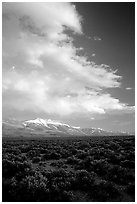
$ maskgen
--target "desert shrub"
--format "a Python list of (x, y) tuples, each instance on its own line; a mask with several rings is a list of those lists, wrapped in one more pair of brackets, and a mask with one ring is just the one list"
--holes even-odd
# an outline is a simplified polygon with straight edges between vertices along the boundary
[(49, 160), (50, 159), (50, 155), (51, 154), (47, 153), (43, 155), (42, 155), (41, 159), (42, 161)]
[(40, 153), (43, 154), (47, 154), (48, 152), (48, 150), (47, 149), (42, 147), (40, 150)]
[(105, 176), (103, 175), (107, 174), (108, 169), (109, 165), (106, 160), (102, 159), (98, 160), (97, 160), (94, 165), (94, 171), (100, 176)]
[(127, 160), (123, 160), (125, 161), (121, 161), (120, 165), (126, 168), (132, 168), (130, 169), (135, 168), (135, 162), (133, 161)]
[(21, 144), (20, 149), (22, 153), (26, 153), (30, 151), (32, 149), (30, 145), (24, 145), (26, 144), (22, 145)]
[(82, 160), (78, 160), (78, 162), (74, 165), (74, 169), (77, 170), (79, 170), (86, 169), (84, 163), (84, 161)]
[(2, 162), (3, 171), (2, 172), (2, 176), (5, 178), (10, 178), (16, 175), (17, 173), (22, 172), (22, 173), (25, 172), (26, 169), (30, 169), (31, 168), (31, 164), (27, 162), (26, 161), (22, 163), (23, 162), (16, 161), (12, 161), (14, 162), (7, 160), (4, 159)]
[(65, 190), (56, 195), (55, 199), (54, 197), (54, 202), (69, 202), (73, 201), (73, 196), (74, 196), (72, 191), (67, 191)]
[(11, 181), (12, 180), (8, 179), (3, 178), (2, 181), (2, 202), (7, 202), (5, 201), (9, 202), (7, 201), (12, 202), (12, 197), (13, 197), (11, 193), (10, 195), (11, 185)]
[(3, 171), (2, 172), (3, 175), (2, 176), (6, 178), (9, 178), (15, 175), (18, 171), (18, 167), (17, 163), (13, 161), (14, 162), (4, 159), (2, 162)]
[(84, 160), (80, 160), (78, 164), (78, 168), (80, 169), (84, 169), (88, 171), (92, 171), (94, 168), (94, 157), (92, 156), (87, 156)]
[(68, 157), (66, 163), (69, 164), (73, 165), (78, 163), (79, 162), (79, 158), (78, 160), (74, 155), (72, 157)]
[(46, 178), (42, 176), (42, 174), (36, 172), (35, 175), (31, 176), (27, 176), (24, 178), (19, 182), (15, 182), (15, 180), (12, 180), (11, 183), (11, 189), (9, 193), (12, 197), (12, 201), (24, 202), (27, 201), (34, 201), (32, 202), (42, 201), (46, 199), (47, 199), (47, 194), (48, 190), (47, 185), (47, 180)]
[(66, 177), (67, 173), (64, 169), (60, 168), (60, 169), (52, 171), (52, 176), (57, 177)]
[(61, 158), (65, 158), (65, 159), (73, 155), (72, 154), (72, 153), (67, 150), (65, 146), (61, 153)]
[(77, 153), (77, 149), (75, 147), (71, 147), (71, 153), (72, 155), (76, 155)]
[(120, 195), (117, 189), (113, 184), (113, 183), (103, 180), (99, 180), (101, 181), (95, 181), (93, 188), (92, 187), (90, 196), (94, 199), (94, 201), (98, 202), (102, 201), (100, 202), (105, 202), (113, 199), (118, 197)]
[(65, 164), (64, 163), (61, 167), (64, 169), (66, 169), (68, 166)]
[(133, 173), (128, 171), (129, 170), (120, 166), (116, 165), (117, 166), (110, 166), (108, 170), (108, 174), (106, 175), (106, 179), (114, 182), (117, 184), (122, 185), (126, 185), (130, 182), (128, 181), (134, 181), (134, 175)]
[(21, 153), (21, 150), (19, 148), (15, 147), (13, 148), (12, 146), (7, 149), (5, 150), (9, 153), (12, 154), (17, 155)]
[[(121, 201), (121, 195), (124, 195), (134, 200), (135, 194), (135, 187), (134, 183), (135, 179), (134, 170), (135, 167), (134, 142), (130, 137), (123, 145), (125, 138), (115, 138), (103, 139), (106, 137), (96, 139), (90, 138), (77, 138), (67, 139), (58, 138), (42, 140), (12, 141), (6, 141), (3, 145), (3, 193), (3, 201), (8, 202), (23, 201), (30, 202), (28, 201), (37, 202), (64, 202), (70, 202), (77, 199), (77, 194), (82, 195), (81, 193), (85, 193), (85, 197), (91, 201), (113, 201), (117, 200)], [(50, 162), (46, 166), (46, 160), (54, 160)], [(57, 168), (49, 168), (49, 164)], [(35, 166), (32, 162), (39, 162)]]
[(41, 158), (39, 157), (35, 157), (32, 159), (32, 163), (39, 163), (41, 160)]
[(50, 166), (57, 167), (60, 165), (56, 162), (52, 162), (51, 164), (50, 162)]
[(45, 162), (41, 161), (39, 162), (39, 166), (43, 166)]
[(83, 150), (86, 148), (90, 148), (90, 146), (89, 142), (85, 141), (82, 141), (82, 142), (79, 146), (80, 149)]
[(89, 171), (83, 170), (77, 170), (75, 174), (73, 176), (71, 182), (72, 189), (79, 190), (87, 190), (93, 185), (95, 177), (95, 175), (92, 171), (92, 173), (87, 172)]
[(58, 159), (56, 160), (60, 159), (60, 154), (55, 152), (52, 152), (50, 155), (50, 159)]
[(120, 164), (120, 160), (118, 156), (117, 156), (115, 152), (111, 152), (108, 156), (109, 160), (108, 158), (108, 162), (109, 162), (115, 165), (119, 165)]
[(40, 152), (37, 150), (29, 150), (31, 151), (27, 152), (26, 156), (27, 154), (27, 158), (28, 157), (32, 159), (32, 158), (40, 155)]
[(130, 183), (126, 188), (126, 192), (134, 198), (135, 198), (135, 184)]
[(83, 151), (79, 151), (78, 153), (77, 151), (76, 157), (79, 159), (85, 159), (86, 157), (87, 155), (88, 157), (88, 153)]

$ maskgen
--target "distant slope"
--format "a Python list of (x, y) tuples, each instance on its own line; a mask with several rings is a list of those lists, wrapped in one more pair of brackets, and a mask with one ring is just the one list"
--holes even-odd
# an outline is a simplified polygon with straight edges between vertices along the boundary
[(124, 135), (129, 135), (129, 133), (121, 132), (119, 132), (107, 131), (100, 128), (83, 128), (71, 126), (62, 122), (48, 119), (44, 119), (38, 118), (37, 119), (24, 121), (8, 120), (3, 121), (2, 126), (3, 136), (13, 134), (22, 136), (32, 134), (39, 135), (39, 134), (44, 136), (51, 135), (58, 136), (65, 135), (84, 136), (82, 135), (89, 136), (105, 136)]

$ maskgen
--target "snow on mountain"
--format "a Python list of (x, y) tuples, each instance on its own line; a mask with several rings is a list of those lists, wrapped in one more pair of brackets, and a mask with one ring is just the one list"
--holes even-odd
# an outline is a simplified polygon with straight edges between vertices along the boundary
[(23, 124), (25, 127), (29, 125), (30, 124), (43, 125), (47, 127), (48, 128), (49, 128), (46, 121), (44, 119), (36, 118), (38, 119), (25, 121), (24, 120)]
[(49, 128), (49, 126), (47, 125), (51, 124), (57, 126), (62, 125), (60, 126), (65, 126), (70, 127), (68, 124), (62, 123), (59, 121), (57, 121), (49, 119), (45, 119), (37, 118), (37, 119), (25, 121), (22, 123), (25, 125), (30, 124), (43, 125)]
[(72, 126), (73, 128), (80, 129), (80, 127)]
[(35, 129), (36, 130), (41, 129), (42, 131), (47, 130), (47, 129), (51, 131), (53, 130), (59, 132), (67, 133), (72, 135), (74, 134), (78, 134), (80, 133), (79, 129), (81, 128), (79, 127), (73, 127), (67, 124), (63, 123), (62, 122), (49, 119), (45, 119), (37, 118), (38, 119), (24, 121), (23, 124), (26, 128), (30, 128), (30, 127)]
[(9, 120), (3, 121), (3, 131), (7, 131), (7, 129), (10, 133), (10, 129), (25, 131), (29, 132), (47, 134), (47, 133), (52, 134), (64, 134), (71, 135), (84, 136), (82, 135), (89, 136), (104, 136), (123, 135), (129, 135), (129, 133), (121, 132), (119, 132), (107, 131), (100, 128), (84, 128), (72, 126), (69, 125), (56, 120), (46, 119), (36, 118), (36, 119), (24, 121), (22, 122)]

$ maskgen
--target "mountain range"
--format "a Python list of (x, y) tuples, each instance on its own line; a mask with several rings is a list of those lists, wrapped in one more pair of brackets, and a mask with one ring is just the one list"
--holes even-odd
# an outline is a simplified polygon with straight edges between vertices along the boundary
[(62, 122), (49, 119), (45, 119), (37, 118), (36, 119), (23, 121), (18, 121), (13, 119), (8, 120), (4, 120), (2, 123), (2, 130), (3, 136), (36, 136), (40, 135), (45, 136), (63, 136), (67, 135), (76, 136), (112, 136), (119, 135), (117, 136), (124, 135), (130, 135), (130, 133), (126, 132), (121, 132), (107, 131), (103, 129), (99, 128), (92, 128), (94, 127), (87, 128), (83, 128), (79, 127), (71, 126)]

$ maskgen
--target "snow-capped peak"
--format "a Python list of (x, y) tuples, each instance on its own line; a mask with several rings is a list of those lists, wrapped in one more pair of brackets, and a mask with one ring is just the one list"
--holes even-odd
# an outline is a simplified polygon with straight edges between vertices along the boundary
[(72, 128), (79, 129), (80, 129), (80, 127), (72, 126)]
[(103, 136), (126, 135), (130, 135), (130, 133), (124, 132), (116, 132), (104, 130), (101, 128), (93, 128), (95, 127), (87, 128), (83, 128), (69, 125), (59, 121), (49, 119), (45, 119), (38, 118), (30, 120), (22, 121), (21, 121), (7, 120), (3, 121), (3, 129), (4, 127), (7, 131), (7, 127), (10, 128), (17, 128), (21, 129), (23, 125), (23, 130), (30, 131), (30, 130), (35, 132), (36, 133), (37, 131), (40, 132), (47, 134), (47, 133), (50, 134), (50, 133), (59, 134), (61, 133), (69, 135), (76, 135), (99, 136)]
[(24, 124), (28, 123), (27, 124), (33, 123), (33, 124), (46, 125), (44, 126), (48, 127), (47, 124), (47, 123), (44, 119), (38, 118), (37, 119), (25, 121), (24, 121), (23, 125)]
[(24, 122), (23, 124), (27, 124), (25, 123), (29, 124), (31, 123), (34, 124), (44, 125), (44, 126), (48, 127), (48, 124), (57, 125), (65, 126), (70, 127), (68, 124), (63, 123), (59, 121), (49, 119), (45, 119), (37, 118), (33, 120), (29, 120), (25, 121)]
[(68, 124), (63, 123), (59, 121), (48, 119), (46, 120), (48, 124), (60, 125), (64, 125), (70, 127)]

